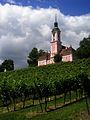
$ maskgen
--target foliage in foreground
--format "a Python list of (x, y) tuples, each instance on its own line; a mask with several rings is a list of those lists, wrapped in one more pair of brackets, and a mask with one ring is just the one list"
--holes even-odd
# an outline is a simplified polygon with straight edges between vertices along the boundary
[[(19, 111), (6, 113), (2, 114), (0, 114), (0, 120), (81, 120), (79, 119), (85, 120), (89, 120), (90, 118), (90, 117), (87, 113), (86, 108), (85, 100), (80, 101), (78, 102), (64, 107), (50, 112), (45, 113), (40, 115), (40, 114), (35, 115), (35, 113), (31, 114), (31, 108), (24, 109)], [(90, 101), (89, 104), (90, 106)]]
[(69, 92), (70, 98), (70, 102), (71, 100), (71, 91), (75, 91), (76, 93), (76, 100), (77, 98), (77, 91), (81, 91), (83, 94), (84, 86), (83, 87), (84, 80), (88, 80), (90, 73), (90, 59), (84, 59), (82, 60), (77, 61), (70, 63), (61, 63), (59, 64), (49, 65), (41, 67), (34, 67), (26, 69), (18, 70), (10, 72), (2, 73), (0, 75), (0, 99), (4, 107), (5, 106), (6, 106), (8, 111), (9, 111), (9, 105), (12, 104), (13, 104), (13, 108), (15, 112), (16, 108), (16, 104), (18, 100), (22, 102), (23, 102), (23, 108), (25, 107), (25, 103), (26, 99), (32, 99), (34, 105), (34, 100), (38, 98), (39, 102), (42, 111), (43, 113), (42, 103), (42, 99), (45, 98), (45, 111), (47, 111), (47, 98), (50, 96), (54, 96), (55, 98), (55, 108), (56, 106), (56, 95), (59, 95), (64, 94), (64, 105), (65, 103), (67, 92)]

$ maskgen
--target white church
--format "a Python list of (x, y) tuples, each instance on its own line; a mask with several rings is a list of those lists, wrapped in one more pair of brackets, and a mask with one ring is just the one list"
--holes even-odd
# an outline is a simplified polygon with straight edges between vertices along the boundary
[(57, 18), (55, 18), (54, 27), (52, 30), (52, 38), (50, 43), (51, 45), (51, 52), (47, 53), (49, 52), (44, 53), (43, 55), (39, 57), (38, 62), (38, 66), (41, 66), (49, 64), (53, 64), (54, 62), (54, 57), (56, 54), (60, 54), (62, 57), (62, 61), (65, 62), (73, 61), (74, 59), (74, 55), (75, 57), (74, 52), (75, 51), (71, 46), (69, 47), (63, 46), (61, 41), (61, 37), (59, 36), (61, 36), (61, 32), (58, 26)]

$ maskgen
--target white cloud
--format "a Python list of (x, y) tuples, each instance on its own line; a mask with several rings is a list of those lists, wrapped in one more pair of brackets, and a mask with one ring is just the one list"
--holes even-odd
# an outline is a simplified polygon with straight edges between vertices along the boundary
[(27, 62), (27, 58), (28, 54), (33, 47), (38, 47), (39, 49), (50, 50), (51, 33), (51, 29), (52, 31), (54, 21), (55, 13), (57, 13), (59, 26), (61, 30), (61, 39), (63, 44), (68, 46), (71, 45), (75, 48), (77, 48), (79, 44), (79, 41), (83, 39), (83, 37), (87, 37), (90, 33), (90, 14), (85, 15), (81, 16), (66, 16), (61, 13), (58, 9), (50, 8), (44, 9), (46, 8), (39, 8), (35, 9), (30, 6), (28, 7), (27, 5), (27, 7), (12, 5), (6, 4), (4, 5), (0, 5), (0, 61), (4, 60), (5, 59), (13, 59), (15, 62), (16, 67), (25, 66)]
[(42, 36), (46, 38), (47, 36), (48, 38), (50, 34), (49, 34), (51, 31), (50, 27), (48, 25), (44, 24), (45, 25), (41, 25), (38, 29), (38, 30), (41, 34)]

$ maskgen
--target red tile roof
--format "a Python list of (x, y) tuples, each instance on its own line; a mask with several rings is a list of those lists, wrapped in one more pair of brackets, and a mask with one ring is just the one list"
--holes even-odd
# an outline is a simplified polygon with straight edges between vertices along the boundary
[(61, 54), (63, 56), (67, 55), (72, 54), (72, 52), (73, 48), (71, 47), (67, 47), (64, 49), (62, 49)]
[(44, 53), (43, 55), (39, 57), (38, 61), (45, 60), (50, 60), (50, 53)]

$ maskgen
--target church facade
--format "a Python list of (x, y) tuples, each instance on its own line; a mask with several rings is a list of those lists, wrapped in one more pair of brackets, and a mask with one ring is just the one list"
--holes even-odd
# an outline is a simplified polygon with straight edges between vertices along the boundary
[(45, 52), (42, 56), (39, 57), (38, 62), (38, 66), (41, 66), (49, 64), (53, 64), (54, 62), (54, 57), (56, 54), (60, 54), (62, 57), (62, 61), (65, 62), (73, 61), (74, 59), (74, 51), (75, 51), (71, 46), (69, 47), (63, 46), (61, 41), (61, 37), (59, 36), (61, 36), (61, 32), (58, 26), (57, 18), (56, 20), (55, 18), (54, 27), (52, 30), (52, 38), (50, 43), (51, 45), (51, 52), (47, 53), (49, 52)]

